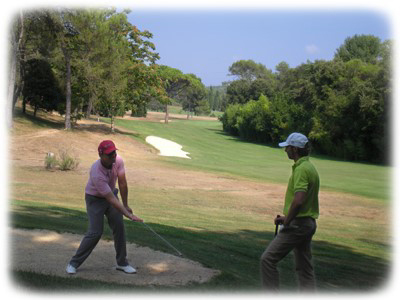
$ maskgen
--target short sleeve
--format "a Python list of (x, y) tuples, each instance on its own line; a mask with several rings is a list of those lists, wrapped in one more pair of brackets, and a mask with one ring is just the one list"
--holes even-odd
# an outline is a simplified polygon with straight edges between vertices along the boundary
[(125, 174), (125, 171), (123, 159), (119, 156), (117, 156), (116, 159), (117, 175), (119, 176)]
[(309, 181), (308, 176), (306, 172), (303, 168), (297, 168), (294, 173), (293, 175), (293, 179), (294, 193), (301, 191), (307, 192), (308, 191)]

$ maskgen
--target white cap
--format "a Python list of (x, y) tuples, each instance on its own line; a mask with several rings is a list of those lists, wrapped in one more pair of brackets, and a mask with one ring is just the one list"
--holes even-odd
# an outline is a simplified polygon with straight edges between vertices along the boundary
[(306, 144), (308, 141), (307, 137), (300, 133), (295, 132), (290, 134), (285, 142), (278, 143), (280, 147), (292, 146), (300, 148), (304, 148)]

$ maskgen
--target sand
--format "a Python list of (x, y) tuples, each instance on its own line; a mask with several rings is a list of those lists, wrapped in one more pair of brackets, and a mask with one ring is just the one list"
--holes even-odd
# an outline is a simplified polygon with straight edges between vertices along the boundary
[(162, 138), (154, 136), (150, 136), (146, 137), (146, 142), (150, 144), (156, 148), (160, 151), (159, 155), (164, 156), (170, 156), (186, 158), (191, 159), (188, 155), (191, 153), (187, 152), (186, 152), (182, 150), (182, 146), (172, 141)]
[(182, 286), (192, 283), (202, 283), (207, 282), (220, 271), (207, 268), (194, 261), (136, 245), (131, 243), (127, 244), (128, 260), (137, 270), (137, 274), (126, 274), (115, 269), (115, 249), (112, 241), (101, 240), (86, 261), (78, 268), (78, 272), (74, 275), (67, 274), (65, 270), (66, 266), (78, 247), (83, 236), (75, 234), (66, 233), (60, 234), (56, 232), (44, 230), (26, 230), (10, 228), (11, 238), (12, 265), (14, 270), (21, 270), (62, 277), (70, 277), (141, 286)]

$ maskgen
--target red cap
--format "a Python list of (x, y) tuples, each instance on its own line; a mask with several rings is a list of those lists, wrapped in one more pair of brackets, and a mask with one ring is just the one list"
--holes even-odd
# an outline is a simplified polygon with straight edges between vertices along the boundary
[(108, 154), (107, 155), (116, 150), (118, 150), (115, 145), (111, 140), (105, 140), (101, 142), (98, 147), (98, 151), (100, 155), (104, 153), (104, 154)]

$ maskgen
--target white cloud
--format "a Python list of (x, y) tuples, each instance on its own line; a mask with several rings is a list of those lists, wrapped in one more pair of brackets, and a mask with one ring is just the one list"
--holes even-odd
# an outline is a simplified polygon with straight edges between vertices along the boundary
[(306, 53), (310, 54), (314, 54), (319, 52), (319, 48), (316, 45), (312, 44), (310, 45), (306, 45), (305, 49)]

